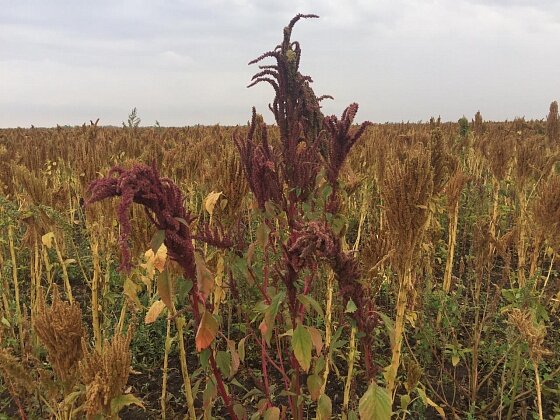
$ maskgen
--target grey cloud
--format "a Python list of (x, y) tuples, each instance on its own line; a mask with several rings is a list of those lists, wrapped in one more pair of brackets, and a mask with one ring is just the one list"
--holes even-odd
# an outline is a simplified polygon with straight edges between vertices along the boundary
[(550, 52), (551, 45), (560, 45), (559, 2), (550, 1), (506, 0), (386, 0), (310, 1), (237, 0), (177, 1), (165, 0), (79, 2), (56, 0), (47, 2), (22, 0), (2, 9), (0, 16), (0, 126), (72, 124), (99, 117), (104, 124), (119, 124), (134, 105), (138, 108), (144, 124), (157, 120), (164, 124), (176, 125), (200, 123), (245, 123), (254, 104), (264, 113), (272, 95), (269, 87), (244, 88), (256, 68), (246, 66), (249, 60), (274, 47), (280, 40), (282, 28), (296, 12), (317, 13), (322, 19), (298, 24), (293, 35), (303, 46), (302, 72), (313, 75), (316, 92), (334, 94), (336, 101), (325, 104), (325, 113), (339, 113), (351, 100), (361, 103), (361, 116), (375, 121), (424, 119), (441, 114), (444, 119), (456, 119), (480, 110), (486, 118), (503, 119), (520, 115), (542, 118), (560, 90), (560, 81), (556, 75), (560, 59)]

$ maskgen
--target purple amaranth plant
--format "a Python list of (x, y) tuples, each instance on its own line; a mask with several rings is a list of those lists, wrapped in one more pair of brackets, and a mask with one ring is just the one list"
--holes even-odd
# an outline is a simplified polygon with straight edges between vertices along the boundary
[(331, 213), (337, 213), (340, 205), (337, 194), (338, 190), (338, 180), (341, 169), (351, 149), (363, 134), (371, 122), (367, 121), (363, 122), (358, 129), (351, 131), (352, 124), (358, 109), (358, 103), (351, 103), (344, 111), (340, 120), (334, 115), (326, 117), (323, 122), (325, 129), (321, 134), (325, 134), (324, 139), (324, 158), (326, 169), (326, 177), (333, 189), (327, 210)]
[(364, 295), (359, 279), (361, 275), (357, 261), (351, 254), (343, 251), (340, 237), (336, 236), (331, 228), (324, 221), (311, 221), (300, 229), (293, 232), (285, 252), (291, 266), (295, 272), (299, 272), (305, 268), (314, 266), (320, 260), (326, 262), (332, 267), (339, 284), (339, 289), (345, 306), (351, 299), (356, 304), (358, 316), (356, 318), (358, 325), (362, 331), (371, 331), (375, 326), (377, 319), (371, 300), (367, 300), (370, 296)]
[[(150, 221), (160, 230), (164, 231), (164, 242), (168, 250), (168, 256), (179, 264), (187, 278), (196, 279), (196, 266), (194, 248), (192, 242), (193, 236), (189, 224), (196, 219), (185, 208), (183, 204), (184, 198), (182, 192), (174, 182), (167, 178), (161, 178), (153, 162), (152, 166), (138, 164), (129, 169), (115, 167), (110, 170), (108, 176), (92, 182), (88, 189), (89, 198), (85, 204), (89, 205), (104, 199), (117, 196), (121, 197), (118, 210), (118, 218), (121, 228), (119, 240), (122, 255), (121, 269), (128, 272), (131, 267), (131, 259), (128, 241), (131, 232), (130, 209), (134, 202), (143, 206)], [(203, 225), (196, 238), (215, 246), (232, 247), (234, 242), (225, 236), (222, 229), (212, 229), (207, 225)], [(212, 353), (209, 360), (217, 383), (218, 391), (226, 405), (230, 418), (237, 419), (230, 396), (224, 386), (222, 377)], [(206, 305), (206, 300), (199, 292), (195, 281), (190, 293), (193, 313), (197, 325), (201, 322), (201, 312), (198, 304)]]
[(270, 65), (259, 65), (260, 71), (253, 76), (250, 87), (262, 82), (268, 83), (275, 89), (275, 96), (273, 102), (269, 106), (274, 116), (279, 128), (282, 147), (281, 161), (279, 167), (283, 178), (289, 189), (292, 201), (305, 201), (314, 188), (316, 177), (320, 168), (319, 135), (322, 129), (323, 115), (320, 109), (320, 101), (331, 96), (316, 97), (310, 85), (312, 81), (311, 77), (302, 75), (299, 71), (301, 48), (297, 41), (291, 42), (291, 36), (292, 30), (296, 22), (303, 18), (319, 18), (311, 13), (307, 15), (297, 14), (284, 29), (283, 42), (272, 51), (267, 52), (253, 60), (248, 64), (256, 64), (269, 57), (276, 59), (276, 64)]
[(168, 249), (168, 255), (180, 265), (184, 271), (186, 276), (192, 279), (196, 278), (196, 269), (192, 239), (192, 234), (189, 225), (195, 218), (186, 210), (183, 204), (184, 199), (181, 190), (169, 179), (160, 177), (154, 162), (152, 166), (139, 164), (129, 169), (115, 167), (110, 170), (107, 177), (93, 181), (88, 188), (89, 197), (85, 205), (89, 205), (104, 199), (117, 196), (121, 197), (118, 209), (118, 220), (121, 228), (120, 232), (119, 243), (122, 255), (121, 269), (128, 272), (131, 268), (131, 258), (128, 244), (131, 228), (129, 212), (133, 202), (144, 206), (148, 219), (160, 230), (165, 231), (165, 244)]
[[(336, 116), (324, 117), (321, 111), (320, 101), (331, 96), (317, 97), (311, 87), (312, 79), (299, 73), (301, 50), (298, 41), (291, 41), (292, 28), (301, 18), (315, 18), (319, 16), (299, 14), (293, 18), (283, 32), (283, 41), (273, 50), (265, 53), (248, 64), (258, 63), (267, 58), (273, 58), (276, 62), (271, 65), (261, 65), (248, 87), (264, 82), (271, 85), (275, 92), (273, 102), (269, 105), (278, 126), (280, 135), (280, 150), (275, 154), (267, 140), (266, 127), (254, 108), (247, 138), (242, 140), (237, 134), (234, 139), (241, 156), (247, 179), (261, 210), (265, 210), (265, 203), (270, 200), (286, 213), (289, 230), (287, 244), (281, 244), (283, 257), (276, 268), (287, 290), (288, 302), (294, 325), (298, 316), (298, 278), (306, 269), (316, 273), (316, 265), (320, 262), (329, 264), (336, 275), (345, 305), (351, 298), (356, 304), (358, 309), (353, 315), (360, 329), (367, 334), (374, 328), (376, 320), (373, 309), (373, 301), (365, 294), (365, 289), (359, 281), (360, 275), (357, 262), (352, 255), (343, 251), (340, 235), (336, 235), (326, 219), (306, 221), (303, 204), (316, 192), (318, 175), (322, 169), (332, 189), (324, 211), (336, 216), (341, 207), (338, 185), (340, 171), (351, 149), (371, 123), (366, 121), (357, 129), (351, 128), (359, 106), (354, 103), (347, 107), (339, 120)], [(311, 280), (315, 275), (306, 276), (304, 293), (308, 292)], [(369, 353), (366, 357), (369, 369)]]
[(258, 203), (260, 209), (264, 210), (266, 201), (272, 201), (280, 204), (284, 202), (282, 188), (277, 170), (276, 160), (271, 147), (268, 142), (266, 125), (264, 123), (261, 116), (257, 114), (255, 108), (253, 108), (252, 120), (250, 125), (248, 134), (245, 139), (237, 135), (234, 136), (234, 140), (239, 152), (241, 159), (250, 188), (254, 195)]

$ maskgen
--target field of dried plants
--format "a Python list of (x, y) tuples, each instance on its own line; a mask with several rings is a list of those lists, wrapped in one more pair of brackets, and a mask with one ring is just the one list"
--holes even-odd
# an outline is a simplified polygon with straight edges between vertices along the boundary
[(296, 16), (284, 30), (281, 45), (251, 63), (260, 65), (252, 83), (270, 83), (274, 95), (270, 108), (277, 124), (268, 127), (255, 109), (248, 127), (140, 127), (134, 112), (122, 128), (97, 126), (18, 129), (0, 129), (0, 419), (146, 418), (309, 419), (413, 419), (560, 418), (560, 261), (560, 126), (557, 102), (552, 102), (546, 121), (485, 122), (480, 114), (451, 123), (354, 124), (359, 105), (350, 104), (340, 117), (323, 115), (309, 78), (299, 72), (301, 47), (290, 39), (295, 22), (312, 16)]

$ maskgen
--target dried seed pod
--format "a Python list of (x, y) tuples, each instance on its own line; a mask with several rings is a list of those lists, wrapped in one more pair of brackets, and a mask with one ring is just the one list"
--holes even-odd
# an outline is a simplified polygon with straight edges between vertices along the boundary
[(553, 354), (543, 346), (546, 335), (546, 327), (542, 324), (536, 322), (534, 312), (527, 310), (523, 310), (516, 308), (511, 308), (508, 313), (508, 322), (517, 329), (520, 335), (528, 345), (529, 349), (529, 353), (532, 360), (537, 363), (541, 360), (543, 356)]
[(132, 355), (129, 348), (132, 337), (132, 328), (129, 328), (126, 335), (116, 334), (110, 341), (105, 343), (100, 354), (94, 349), (88, 350), (85, 340), (82, 340), (82, 347), (84, 355), (83, 359), (79, 364), (79, 369), (83, 382), (86, 387), (86, 411), (89, 419), (98, 414), (108, 414), (110, 411), (111, 400), (116, 397), (122, 394), (127, 383), (131, 367)]
[(398, 251), (395, 256), (400, 267), (410, 265), (414, 260), (429, 214), (428, 204), (433, 192), (433, 173), (431, 165), (430, 150), (419, 142), (407, 152), (405, 160), (395, 160), (388, 168), (382, 193), (383, 196), (388, 228), (394, 241), (393, 246)]
[(553, 145), (557, 145), (560, 140), (560, 121), (558, 109), (558, 105), (557, 101), (553, 101), (550, 106), (549, 113), (547, 117), (547, 133), (549, 144)]
[(556, 251), (560, 251), (560, 176), (555, 175), (547, 181), (541, 184), (539, 188), (537, 197), (533, 202), (533, 217), (539, 233), (543, 236)]
[(476, 136), (482, 136), (484, 128), (483, 125), (483, 120), (480, 111), (477, 111), (473, 123), (473, 131)]
[(80, 308), (76, 302), (70, 303), (61, 300), (56, 285), (53, 291), (53, 299), (50, 307), (45, 304), (43, 294), (39, 293), (37, 313), (35, 317), (34, 328), (41, 342), (46, 348), (48, 352), (48, 358), (57, 376), (60, 380), (65, 381), (73, 379), (78, 362), (82, 357), (82, 351), (81, 342), (85, 335), (84, 329), (82, 323), (82, 313)]

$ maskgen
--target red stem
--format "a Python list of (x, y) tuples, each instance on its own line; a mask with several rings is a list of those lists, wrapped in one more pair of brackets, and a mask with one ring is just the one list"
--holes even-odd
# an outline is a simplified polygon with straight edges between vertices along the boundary
[[(261, 293), (266, 303), (269, 304), (271, 303), (271, 300), (267, 293), (266, 289), (262, 286), (257, 283), (255, 283), (255, 284)], [(252, 272), (252, 271), (249, 267), (248, 270)]]
[(362, 344), (364, 352), (365, 358), (364, 356), (365, 361), (366, 371), (368, 378), (368, 379), (372, 379), (373, 375), (373, 369), (372, 362), (371, 349), (369, 343), (367, 343), (368, 338), (369, 337), (365, 336), (362, 339)]
[[(210, 359), (211, 367), (217, 383), (219, 393), (225, 404), (231, 419), (236, 420), (238, 419), (233, 408), (232, 402), (225, 388), (221, 374), (218, 368), (212, 351), (210, 351)], [(194, 283), (191, 293), (194, 317), (197, 325), (199, 324), (201, 319), (199, 310), (198, 305), (199, 295), (197, 286)]]
[(262, 372), (264, 380), (264, 385), (265, 395), (268, 402), (269, 406), (272, 406), (272, 402), (270, 398), (269, 383), (267, 368), (267, 362), (266, 364), (267, 358), (266, 345), (265, 340), (263, 335), (261, 338), (261, 358)]
[(292, 351), (291, 359), (291, 363), (293, 371), (294, 371), (293, 376), (293, 392), (297, 395), (289, 397), (290, 398), (295, 409), (293, 413), (295, 419), (303, 419), (303, 405), (301, 404), (298, 405), (299, 396), (301, 395), (300, 372), (300, 367), (298, 362), (295, 356)]
[[(276, 341), (277, 355), (279, 359), (280, 364), (278, 367), (272, 360), (271, 362), (281, 373), (284, 380), (285, 387), (286, 391), (290, 391), (290, 379), (287, 375), (285, 370), (284, 363), (280, 346), (280, 341), (278, 336), (276, 333)], [(290, 404), (290, 406), (292, 413), (296, 413), (296, 407), (294, 403), (293, 399), (289, 398), (288, 400)]]
[(26, 415), (23, 407), (19, 398), (14, 396), (14, 398), (15, 402), (18, 407), (18, 411), (20, 415), (21, 420), (27, 420), (27, 416)]
[(210, 361), (213, 372), (216, 379), (217, 384), (219, 393), (223, 400), (228, 410), (231, 419), (237, 420), (237, 417), (234, 410), (233, 411), (233, 406), (230, 398), (225, 389), (223, 381), (215, 360), (213, 353), (211, 351), (210, 356)]
[[(286, 390), (289, 390), (289, 378), (286, 373), (284, 368), (276, 363), (270, 356), (269, 354), (265, 352), (265, 356), (269, 363), (275, 368), (276, 368), (281, 375), (283, 377), (286, 388)], [(252, 332), (251, 335), (255, 340), (258, 345), (262, 348), (263, 344)]]
[(264, 253), (263, 275), (263, 287), (266, 292), (268, 288), (269, 267), (268, 248), (268, 244), (266, 244), (263, 251)]

